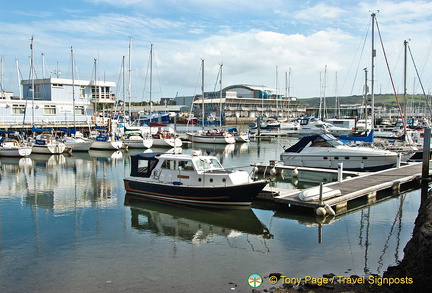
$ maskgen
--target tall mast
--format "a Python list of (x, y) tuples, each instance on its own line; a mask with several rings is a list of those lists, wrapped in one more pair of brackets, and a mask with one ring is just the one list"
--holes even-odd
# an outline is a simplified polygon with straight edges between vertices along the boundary
[(276, 81), (275, 79), (276, 95), (276, 118), (277, 120), (279, 115), (278, 100), (278, 66), (276, 66), (275, 73)]
[(149, 88), (149, 92), (150, 110), (150, 115), (152, 112), (152, 83), (153, 59), (153, 43), (151, 43), (150, 54), (150, 61), (149, 59), (150, 65), (150, 78), (149, 83), (150, 81)]
[[(374, 73), (375, 67), (374, 63), (376, 55), (376, 51), (374, 47), (374, 35), (375, 17), (375, 13), (371, 13), (372, 25), (371, 32), (372, 38), (372, 42), (371, 71), (371, 121), (371, 130), (375, 129), (374, 128), (375, 123), (375, 119), (374, 100), (375, 100), (374, 93)], [(367, 119), (367, 117), (364, 118)]]
[(34, 126), (34, 108), (35, 91), (34, 86), (35, 88), (34, 75), (34, 39), (32, 35), (31, 42), (31, 46), (30, 44), (31, 51), (30, 68), (31, 84), (32, 102), (32, 126)]
[(202, 129), (204, 130), (205, 119), (204, 102), (204, 94), (205, 96), (204, 89), (204, 59), (202, 59), (202, 69), (201, 67), (202, 75)]
[(131, 84), (132, 76), (131, 72), (132, 72), (131, 66), (132, 62), (131, 63), (132, 45), (132, 37), (130, 37), (129, 40), (129, 53), (128, 51), (129, 56), (128, 61), (129, 65), (128, 72), (129, 76), (128, 77), (128, 114), (130, 118), (131, 116)]
[(223, 98), (222, 89), (222, 71), (223, 65), (221, 62), (220, 67), (220, 81), (219, 79), (220, 85), (220, 114), (219, 112), (220, 116), (219, 118), (220, 120), (220, 126), (222, 129), (222, 96)]
[(3, 95), (4, 92), (3, 84), (4, 80), (3, 82), (4, 77), (3, 72), (3, 66), (4, 58), (5, 57), (1, 56), (0, 65), (0, 73), (1, 71), (0, 78), (0, 91), (1, 89)]
[(367, 78), (367, 68), (364, 68), (365, 75), (364, 80), (365, 80), (364, 89), (364, 109), (365, 127), (365, 131), (367, 131), (368, 127), (368, 122), (367, 115), (368, 117), (367, 104), (368, 87), (367, 83), (368, 79)]
[(15, 59), (16, 63), (17, 77), (17, 78), (19, 93), (19, 99), (22, 100), (22, 91), (21, 80), (19, 67), (19, 63), (17, 58)]
[(339, 119), (340, 117), (340, 109), (338, 93), (338, 82), (337, 71), (335, 74), (335, 114)]
[(323, 84), (323, 91), (322, 89), (323, 95), (323, 112), (322, 110), (323, 115), (322, 120), (323, 120), (328, 116), (327, 113), (326, 100), (326, 96), (327, 78), (327, 65), (325, 65), (324, 75)]
[(75, 77), (74, 66), (75, 68), (74, 55), (73, 49), (71, 46), (71, 50), (72, 68), (72, 87), (73, 105), (73, 128), (74, 126), (73, 133), (74, 138), (76, 133), (76, 131), (75, 126), (76, 128), (76, 119), (75, 114), (76, 116), (75, 109)]
[(407, 78), (406, 80), (407, 74), (407, 45), (408, 43), (405, 39), (404, 44), (404, 106), (403, 117), (402, 118), (404, 122), (403, 124), (404, 130), (404, 134), (406, 134), (406, 126), (405, 119), (407, 119)]
[(286, 71), (285, 74), (285, 82), (286, 84), (285, 95), (288, 101), (287, 118), (289, 118), (290, 112), (290, 90), (291, 68), (289, 68), (289, 70), (288, 75)]
[(45, 54), (43, 53), (41, 53), (42, 63), (42, 78), (45, 78)]
[(122, 114), (125, 115), (125, 111), (126, 97), (126, 89), (125, 68), (125, 57), (123, 54), (122, 61), (122, 95), (123, 99), (122, 108)]

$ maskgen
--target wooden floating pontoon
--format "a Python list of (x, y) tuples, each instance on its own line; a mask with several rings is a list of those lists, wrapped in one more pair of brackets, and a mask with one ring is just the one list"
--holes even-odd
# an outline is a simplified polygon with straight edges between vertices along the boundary
[(401, 189), (401, 185), (405, 184), (414, 183), (418, 184), (421, 179), (422, 173), (422, 163), (412, 163), (398, 168), (393, 168), (377, 172), (370, 173), (346, 179), (340, 182), (333, 182), (325, 184), (323, 186), (340, 191), (342, 195), (325, 200), (321, 203), (318, 201), (303, 201), (299, 199), (299, 195), (303, 190), (295, 190), (268, 188), (264, 189), (264, 194), (261, 198), (270, 199), (276, 203), (288, 205), (290, 207), (295, 207), (308, 208), (316, 211), (319, 207), (328, 206), (338, 215), (347, 212), (347, 206), (348, 202), (358, 198), (365, 197), (372, 203), (376, 201), (377, 192), (388, 191), (399, 192)]

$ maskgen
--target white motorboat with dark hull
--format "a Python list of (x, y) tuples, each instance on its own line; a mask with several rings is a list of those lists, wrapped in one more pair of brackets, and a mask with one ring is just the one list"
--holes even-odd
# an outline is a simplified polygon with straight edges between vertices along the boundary
[(200, 205), (225, 206), (249, 206), (252, 201), (267, 184), (267, 180), (255, 180), (250, 177), (248, 172), (244, 171), (233, 171), (224, 169), (216, 157), (212, 156), (202, 156), (195, 152), (191, 155), (155, 153), (143, 153), (131, 157), (131, 176), (124, 179), (125, 188), (128, 193), (144, 197), (187, 204)]
[(317, 135), (305, 136), (294, 145), (287, 149), (280, 155), (280, 159), (285, 165), (307, 167), (317, 168), (338, 169), (338, 162), (343, 162), (343, 170), (368, 171), (380, 170), (396, 166), (398, 154), (390, 151), (369, 147), (351, 146), (343, 143), (330, 134), (315, 134)]

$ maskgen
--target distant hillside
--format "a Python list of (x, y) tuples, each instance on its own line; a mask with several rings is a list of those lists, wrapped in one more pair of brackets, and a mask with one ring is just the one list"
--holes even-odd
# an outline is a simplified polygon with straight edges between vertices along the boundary
[[(397, 107), (396, 97), (394, 95), (386, 94), (381, 94), (379, 95), (375, 95), (375, 106)], [(343, 97), (339, 97), (340, 104), (344, 105), (349, 104), (361, 104), (363, 101), (363, 96), (347, 96)], [(320, 98), (318, 97), (313, 98), (300, 99), (298, 100), (306, 104), (310, 107), (314, 107), (319, 108), (319, 102)], [(413, 96), (409, 95), (407, 99), (409, 103), (413, 102), (416, 104), (423, 104), (425, 101), (425, 95), (415, 95)], [(326, 97), (326, 103), (327, 107), (335, 107), (335, 96), (332, 97)], [(403, 99), (403, 95), (398, 96), (399, 101), (403, 106), (404, 102)]]

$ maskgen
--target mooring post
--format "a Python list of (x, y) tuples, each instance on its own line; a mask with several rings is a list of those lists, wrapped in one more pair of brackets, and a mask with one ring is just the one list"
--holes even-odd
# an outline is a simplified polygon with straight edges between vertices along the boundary
[(396, 168), (400, 168), (401, 164), (401, 154), (399, 151), (397, 154), (397, 161)]
[[(431, 136), (431, 128), (425, 128), (424, 131), (423, 152), (422, 174), (422, 186), (428, 186), (429, 180), (430, 182), (429, 173), (430, 150)], [(422, 191), (421, 199), (421, 201), (422, 205), (425, 201), (426, 203), (427, 193), (423, 192)]]
[(342, 182), (343, 178), (343, 162), (338, 162), (338, 182)]
[(323, 198), (323, 184), (321, 181), (319, 189), (319, 198), (320, 206), (323, 206), (324, 205)]

